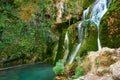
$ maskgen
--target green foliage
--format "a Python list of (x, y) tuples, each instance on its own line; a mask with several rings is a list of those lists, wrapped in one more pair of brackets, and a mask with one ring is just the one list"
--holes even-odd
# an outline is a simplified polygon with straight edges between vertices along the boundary
[[(116, 0), (112, 0), (112, 2), (109, 9), (108, 10), (108, 11), (104, 16), (101, 21), (101, 26), (100, 24), (101, 31), (100, 29), (101, 33), (101, 37), (100, 35), (101, 41), (101, 43), (103, 47), (108, 46), (106, 47), (116, 48), (120, 46), (119, 33), (120, 35), (120, 26), (119, 28), (120, 24), (120, 21), (119, 20), (120, 16), (117, 15), (120, 15), (120, 1)], [(112, 18), (111, 19), (111, 20), (108, 19)], [(107, 38), (105, 37), (108, 36)], [(113, 23), (112, 21), (113, 19)]]
[(14, 0), (14, 2), (15, 4), (19, 4), (23, 2), (25, 0)]
[(80, 53), (78, 54), (82, 57), (88, 54), (87, 53), (87, 52), (93, 50), (91, 51), (95, 50), (94, 51), (98, 50), (97, 47), (98, 49), (97, 44), (97, 35), (98, 37), (97, 33), (98, 35), (97, 25), (95, 23), (88, 19), (88, 20), (83, 21), (82, 24), (83, 32), (84, 36), (82, 36), (82, 41), (81, 48), (78, 53)]
[(56, 75), (60, 75), (64, 73), (64, 65), (63, 60), (58, 60), (60, 61), (56, 62), (56, 66), (53, 68), (53, 72), (54, 71)]
[[(55, 41), (54, 35), (51, 29), (52, 24), (53, 25), (54, 14), (53, 0), (2, 0), (0, 3), (1, 7), (0, 8), (0, 55), (3, 56), (4, 56), (10, 61), (11, 59), (11, 63), (14, 60), (18, 60), (18, 63), (21, 58), (25, 63), (32, 62), (44, 61), (47, 58), (51, 56), (51, 52), (47, 52), (48, 48), (52, 46), (53, 41)], [(30, 19), (27, 21), (26, 17)], [(34, 14), (34, 18), (33, 16)], [(22, 19), (21, 17), (22, 15)], [(1, 57), (0, 58), (1, 60)]]
[(78, 56), (74, 59), (78, 62), (80, 62), (80, 57)]
[(75, 70), (75, 73), (74, 78), (77, 78), (83, 75), (83, 71), (84, 71), (82, 66), (78, 65)]
[(120, 9), (120, 7), (118, 7), (120, 4), (120, 2), (116, 0), (112, 0), (112, 1), (109, 11), (119, 11)]
[(83, 0), (83, 7), (84, 9), (88, 7), (89, 5), (94, 4), (92, 3), (96, 0)]

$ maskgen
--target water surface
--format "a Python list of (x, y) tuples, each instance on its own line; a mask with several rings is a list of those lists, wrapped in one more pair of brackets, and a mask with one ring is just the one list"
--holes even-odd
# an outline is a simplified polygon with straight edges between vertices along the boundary
[(0, 80), (53, 80), (54, 76), (53, 69), (52, 71), (53, 65), (43, 64), (35, 64), (31, 65), (23, 66), (19, 67), (6, 70), (0, 71)]

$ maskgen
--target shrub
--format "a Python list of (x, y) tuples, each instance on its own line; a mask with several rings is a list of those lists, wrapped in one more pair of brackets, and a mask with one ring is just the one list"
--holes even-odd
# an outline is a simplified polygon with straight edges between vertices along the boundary
[(64, 73), (64, 64), (62, 60), (58, 60), (60, 61), (56, 62), (56, 66), (53, 68), (53, 72), (54, 71), (56, 75), (59, 75)]
[(78, 56), (74, 59), (79, 63), (80, 61), (80, 57)]
[(74, 78), (77, 78), (83, 75), (83, 67), (82, 67), (78, 65), (75, 70), (75, 73)]

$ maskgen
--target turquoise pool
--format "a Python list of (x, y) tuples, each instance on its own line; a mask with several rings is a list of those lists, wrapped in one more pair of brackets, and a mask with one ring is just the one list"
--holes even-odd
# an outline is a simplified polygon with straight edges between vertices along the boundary
[(53, 65), (43, 64), (34, 64), (32, 65), (26, 65), (19, 67), (5, 70), (1, 71), (0, 72), (0, 80), (53, 80), (54, 76), (55, 76), (53, 70), (52, 71)]

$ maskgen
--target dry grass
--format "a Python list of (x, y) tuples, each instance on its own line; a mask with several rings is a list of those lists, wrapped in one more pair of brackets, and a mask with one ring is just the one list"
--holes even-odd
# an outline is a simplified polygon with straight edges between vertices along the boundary
[(102, 76), (106, 74), (109, 74), (110, 73), (110, 69), (107, 67), (104, 67), (97, 69), (96, 74), (98, 76)]
[(35, 3), (30, 2), (26, 3), (22, 3), (20, 6), (20, 10), (19, 15), (18, 17), (24, 21), (27, 22), (31, 20), (35, 17), (35, 14), (38, 10), (38, 5)]
[(69, 65), (66, 65), (65, 68), (64, 76), (68, 76), (66, 77), (71, 76), (75, 74), (75, 69), (78, 65), (77, 62), (75, 62)]
[(116, 54), (113, 52), (105, 51), (99, 55), (96, 59), (96, 64), (98, 67), (103, 66), (109, 67), (110, 65), (116, 62), (117, 61), (113, 59), (113, 56)]

